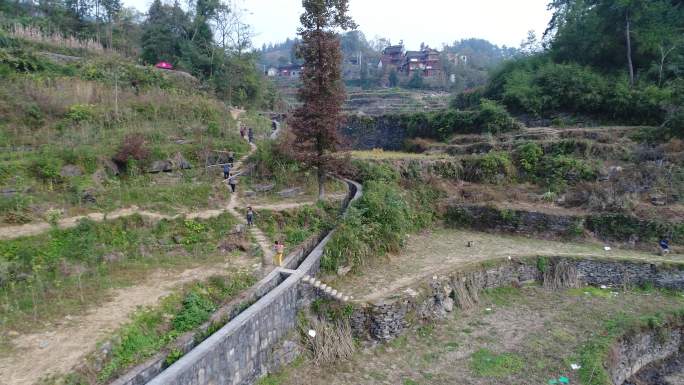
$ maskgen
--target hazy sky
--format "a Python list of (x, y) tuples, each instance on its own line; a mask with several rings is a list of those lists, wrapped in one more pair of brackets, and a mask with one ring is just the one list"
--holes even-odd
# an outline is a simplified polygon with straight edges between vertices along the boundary
[[(366, 36), (371, 39), (377, 36), (390, 38), (394, 44), (403, 39), (408, 48), (417, 48), (422, 41), (434, 47), (440, 47), (442, 43), (472, 37), (484, 38), (500, 45), (517, 46), (525, 39), (529, 30), (535, 30), (541, 36), (551, 16), (546, 7), (548, 0), (350, 0), (350, 13)], [(252, 26), (256, 35), (254, 39), (255, 46), (260, 47), (263, 43), (284, 41), (286, 37), (295, 37), (302, 9), (300, 0), (238, 0), (246, 11), (247, 20)], [(152, 0), (123, 0), (127, 6), (133, 6), (145, 12)]]

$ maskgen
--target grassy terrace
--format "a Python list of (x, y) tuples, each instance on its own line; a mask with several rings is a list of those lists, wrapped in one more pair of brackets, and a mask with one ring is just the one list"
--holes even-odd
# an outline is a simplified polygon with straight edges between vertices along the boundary
[[(672, 261), (684, 263), (684, 255), (672, 255), (661, 257), (652, 253), (620, 249), (604, 250), (604, 245), (599, 243), (587, 243), (552, 241), (500, 234), (495, 234), (440, 228), (436, 228), (421, 234), (408, 236), (405, 241), (405, 249), (397, 254), (370, 261), (361, 269), (360, 274), (337, 279), (333, 286), (344, 292), (348, 292), (360, 299), (381, 298), (424, 278), (429, 277), (442, 270), (454, 270), (461, 266), (467, 266), (476, 262), (511, 257), (544, 256), (587, 256), (654, 261)], [(473, 247), (467, 248), (467, 241), (475, 242)]]
[(424, 154), (400, 152), (377, 150), (371, 150), (367, 151), (354, 151), (348, 152), (353, 159), (368, 160), (400, 160), (423, 159), (431, 160), (450, 159), (454, 157), (444, 154)]
[[(155, 223), (150, 223), (137, 216), (100, 223), (84, 220), (76, 228), (65, 230), (53, 230), (48, 234), (0, 242), (0, 330), (0, 336), (6, 336), (7, 331), (30, 331), (48, 326), (50, 322), (68, 315), (77, 314), (106, 299), (110, 289), (130, 286), (143, 281), (153, 271), (163, 268), (176, 269), (233, 262), (244, 265), (245, 254), (221, 251), (222, 247), (227, 246), (226, 232), (238, 222), (227, 213), (218, 217), (207, 220), (165, 220)], [(244, 242), (236, 238), (234, 242)]]
[[(480, 307), (467, 313), (456, 312), (441, 322), (417, 326), (391, 342), (377, 347), (360, 347), (351, 359), (322, 366), (315, 366), (303, 361), (296, 367), (263, 379), (260, 385), (273, 385), (324, 384), (329, 385), (374, 384), (401, 385), (452, 384), (485, 385), (526, 384), (545, 384), (565, 376), (573, 384), (608, 385), (607, 378), (600, 368), (608, 342), (633, 327), (662, 324), (668, 313), (680, 313), (684, 307), (683, 294), (648, 290), (620, 292), (590, 288), (553, 292), (536, 287), (517, 289), (503, 287), (482, 294)], [(582, 366), (581, 370), (571, 370), (571, 363)]]

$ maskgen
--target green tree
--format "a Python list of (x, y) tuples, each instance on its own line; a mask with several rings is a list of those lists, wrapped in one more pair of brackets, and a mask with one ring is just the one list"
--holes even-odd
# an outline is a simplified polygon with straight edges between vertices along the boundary
[(389, 86), (392, 87), (397, 87), (399, 84), (399, 78), (397, 72), (395, 68), (393, 68), (390, 70), (389, 77)]
[(424, 80), (422, 75), (419, 70), (416, 70), (411, 77), (407, 85), (409, 88), (418, 89), (422, 89), (424, 86)]

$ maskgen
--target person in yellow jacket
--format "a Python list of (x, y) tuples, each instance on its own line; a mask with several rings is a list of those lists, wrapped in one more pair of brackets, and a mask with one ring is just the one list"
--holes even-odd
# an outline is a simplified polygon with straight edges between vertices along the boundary
[(282, 266), (283, 261), (284, 249), (284, 243), (280, 241), (276, 241), (275, 244), (274, 249), (275, 253), (274, 260), (274, 264), (277, 266)]

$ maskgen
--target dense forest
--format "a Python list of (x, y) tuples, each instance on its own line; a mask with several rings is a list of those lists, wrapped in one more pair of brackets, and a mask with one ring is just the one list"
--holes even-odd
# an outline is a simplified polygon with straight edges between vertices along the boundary
[(240, 12), (229, 4), (216, 0), (201, 0), (193, 2), (187, 10), (177, 1), (170, 3), (154, 0), (145, 16), (133, 9), (123, 7), (120, 0), (51, 0), (47, 1), (15, 0), (0, 0), (0, 26), (4, 29), (16, 33), (18, 29), (47, 36), (58, 36), (89, 43), (105, 51), (125, 56), (142, 64), (153, 65), (160, 61), (170, 62), (177, 69), (188, 72), (201, 80), (205, 87), (227, 102), (237, 105), (267, 103), (273, 100), (273, 92), (268, 86), (257, 67), (258, 54), (251, 49), (252, 30), (245, 22)]
[(461, 107), (478, 100), (482, 96), (500, 101), (512, 112), (541, 118), (569, 119), (571, 124), (576, 120), (637, 124), (663, 124), (671, 130), (664, 132), (682, 135), (684, 123), (684, 81), (682, 77), (684, 70), (684, 2), (680, 0), (554, 0), (549, 6), (554, 14), (542, 41), (530, 44), (534, 49), (527, 50), (526, 55), (515, 61), (508, 61), (494, 74), (487, 88), (458, 97), (455, 104)]

